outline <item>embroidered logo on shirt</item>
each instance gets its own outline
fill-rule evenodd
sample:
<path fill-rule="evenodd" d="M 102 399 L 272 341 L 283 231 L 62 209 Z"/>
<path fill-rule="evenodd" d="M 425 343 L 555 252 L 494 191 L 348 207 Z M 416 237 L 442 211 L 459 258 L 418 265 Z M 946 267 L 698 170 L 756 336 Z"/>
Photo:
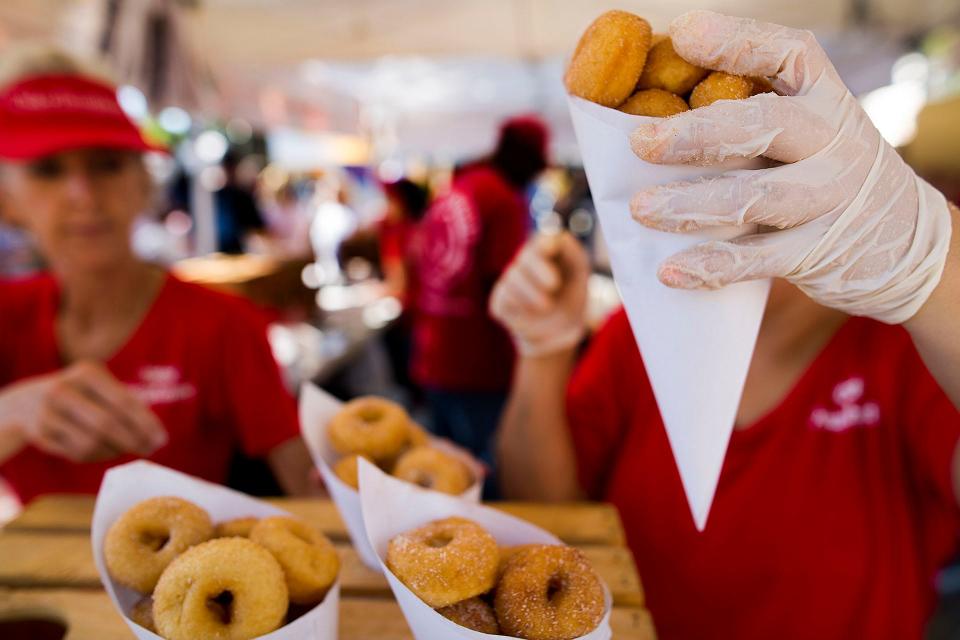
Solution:
<path fill-rule="evenodd" d="M 178 367 L 171 365 L 152 365 L 141 367 L 139 371 L 139 381 L 130 385 L 131 389 L 140 400 L 149 405 L 168 404 L 178 402 L 195 397 L 197 393 L 195 386 L 182 380 L 182 373 Z"/>
<path fill-rule="evenodd" d="M 862 400 L 865 386 L 862 377 L 851 377 L 837 384 L 832 393 L 832 399 L 836 406 L 835 408 L 828 408 L 821 406 L 816 407 L 811 414 L 810 423 L 815 428 L 833 432 L 842 432 L 852 428 L 877 426 L 880 419 L 880 412 L 879 405 L 875 402 Z"/>

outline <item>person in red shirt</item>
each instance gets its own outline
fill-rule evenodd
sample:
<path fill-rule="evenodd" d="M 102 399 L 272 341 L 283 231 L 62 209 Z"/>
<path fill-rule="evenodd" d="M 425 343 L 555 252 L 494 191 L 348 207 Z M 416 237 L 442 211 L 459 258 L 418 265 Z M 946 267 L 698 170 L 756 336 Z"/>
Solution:
<path fill-rule="evenodd" d="M 148 207 L 152 185 L 141 156 L 151 149 L 118 105 L 115 86 L 87 74 L 79 63 L 58 52 L 30 51 L 5 58 L 13 68 L 0 82 L 0 200 L 4 217 L 29 230 L 49 263 L 49 273 L 17 281 L 0 282 L 0 474 L 25 502 L 47 492 L 95 493 L 106 469 L 135 458 L 146 458 L 209 480 L 224 482 L 230 455 L 235 448 L 267 459 L 283 489 L 304 494 L 311 490 L 309 457 L 299 435 L 295 403 L 284 387 L 266 338 L 266 321 L 247 301 L 182 282 L 168 272 L 138 259 L 131 250 L 130 233 L 135 218 Z"/>
<path fill-rule="evenodd" d="M 428 205 L 428 193 L 426 189 L 406 177 L 398 180 L 384 183 L 383 188 L 387 204 L 383 218 L 378 222 L 377 231 L 381 272 L 389 293 L 401 301 L 403 313 L 384 333 L 384 342 L 395 382 L 408 393 L 415 404 L 423 395 L 410 376 L 410 363 L 414 306 L 417 295 L 417 285 L 413 263 L 413 241 L 418 223 L 422 218 Z"/>
<path fill-rule="evenodd" d="M 809 125 L 797 139 L 790 130 L 806 117 L 800 107 L 783 114 L 793 83 L 834 73 L 808 33 L 695 11 L 678 19 L 670 31 L 679 53 L 700 64 L 745 75 L 780 76 L 782 95 L 739 102 L 725 101 L 650 125 L 634 134 L 634 151 L 650 162 L 688 162 L 737 147 L 776 157 L 787 164 L 769 170 L 733 172 L 715 179 L 650 188 L 633 199 L 637 221 L 664 231 L 688 231 L 724 220 L 769 221 L 773 230 L 742 240 L 701 244 L 661 265 L 659 278 L 670 287 L 699 288 L 758 277 L 776 277 L 761 328 L 709 521 L 703 533 L 696 530 L 646 371 L 624 311 L 616 312 L 593 338 L 578 364 L 574 353 L 583 335 L 589 264 L 585 252 L 571 236 L 537 238 L 522 251 L 492 292 L 492 312 L 511 330 L 521 355 L 497 440 L 503 492 L 514 499 L 559 500 L 592 499 L 612 502 L 621 514 L 658 634 L 661 639 L 824 640 L 920 638 L 936 603 L 935 576 L 960 550 L 960 297 L 960 234 L 950 233 L 960 214 L 887 151 L 875 130 L 862 120 L 822 153 L 824 127 Z M 833 176 L 830 153 L 847 145 L 864 145 L 870 152 L 847 159 L 844 190 L 829 180 L 817 191 L 785 179 L 760 198 L 739 180 Z M 726 127 L 711 118 L 733 119 L 749 113 L 757 129 Z M 810 271 L 805 263 L 827 242 L 830 258 Z M 742 144 L 746 132 L 764 137 L 757 147 Z M 783 157 L 798 143 L 808 146 L 800 158 Z M 859 119 L 856 103 L 842 99 L 850 118 Z M 750 67 L 753 55 L 777 57 Z M 880 247 L 883 262 L 870 252 Z"/>
<path fill-rule="evenodd" d="M 504 123 L 497 147 L 490 160 L 468 167 L 455 177 L 451 190 L 431 205 L 418 229 L 415 262 L 418 287 L 415 309 L 412 372 L 414 380 L 425 389 L 433 418 L 432 429 L 439 435 L 450 438 L 493 465 L 491 439 L 508 389 L 514 355 L 509 336 L 490 316 L 487 309 L 491 287 L 528 236 L 529 214 L 524 192 L 547 164 L 548 132 L 544 124 L 534 117 L 518 117 Z"/>

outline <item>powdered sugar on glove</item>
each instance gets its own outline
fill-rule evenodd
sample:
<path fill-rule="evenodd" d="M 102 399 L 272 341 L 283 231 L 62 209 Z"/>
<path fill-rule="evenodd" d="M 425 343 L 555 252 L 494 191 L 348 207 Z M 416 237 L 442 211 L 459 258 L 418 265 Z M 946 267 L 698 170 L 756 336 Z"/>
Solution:
<path fill-rule="evenodd" d="M 586 309 L 588 280 L 590 273 L 589 260 L 585 251 L 573 236 L 565 233 L 557 235 L 541 235 L 528 242 L 494 287 L 490 304 L 491 314 L 510 331 L 521 355 L 525 357 L 540 357 L 575 347 L 586 333 Z"/>
<path fill-rule="evenodd" d="M 655 186 L 636 194 L 631 204 L 634 218 L 645 225 L 665 231 L 684 232 L 720 225 L 760 224 L 773 230 L 728 241 L 708 241 L 675 255 L 661 265 L 658 276 L 666 285 L 682 288 L 718 288 L 737 281 L 771 277 L 787 278 L 819 303 L 856 315 L 867 316 L 889 323 L 903 323 L 918 311 L 940 280 L 949 245 L 951 221 L 945 197 L 916 175 L 883 139 L 843 83 L 812 33 L 698 10 L 674 19 L 669 31 L 677 53 L 695 64 L 739 75 L 768 78 L 779 95 L 770 92 L 739 101 L 723 101 L 639 126 L 630 139 L 633 150 L 643 160 L 664 164 L 712 164 L 731 157 L 766 157 L 785 164 L 773 168 L 735 171 L 697 181 Z"/>

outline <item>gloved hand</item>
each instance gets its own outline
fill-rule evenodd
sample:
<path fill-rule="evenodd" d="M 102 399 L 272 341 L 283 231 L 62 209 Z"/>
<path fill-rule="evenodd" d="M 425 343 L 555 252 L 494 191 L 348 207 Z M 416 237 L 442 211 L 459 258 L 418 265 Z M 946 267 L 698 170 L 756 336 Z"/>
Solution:
<path fill-rule="evenodd" d="M 694 64 L 739 75 L 769 78 L 778 95 L 770 92 L 739 101 L 723 101 L 638 127 L 630 139 L 633 150 L 644 161 L 666 164 L 712 164 L 728 158 L 763 156 L 786 164 L 768 169 L 735 171 L 697 181 L 652 187 L 636 194 L 631 204 L 634 219 L 654 229 L 682 232 L 718 225 L 760 224 L 775 230 L 730 241 L 707 241 L 664 261 L 658 274 L 663 283 L 678 288 L 718 288 L 737 281 L 771 277 L 787 278 L 819 303 L 855 315 L 867 316 L 889 323 L 901 323 L 914 316 L 937 285 L 945 263 L 952 228 L 945 197 L 916 175 L 881 137 L 810 32 L 697 10 L 680 16 L 671 24 L 670 33 L 676 52 Z"/>
<path fill-rule="evenodd" d="M 511 332 L 521 355 L 527 357 L 540 357 L 575 347 L 587 332 L 585 318 L 587 295 L 587 284 L 590 273 L 589 259 L 585 251 L 571 235 L 565 233 L 557 235 L 541 235 L 531 240 L 521 251 L 496 284 L 491 295 L 490 312 Z"/>

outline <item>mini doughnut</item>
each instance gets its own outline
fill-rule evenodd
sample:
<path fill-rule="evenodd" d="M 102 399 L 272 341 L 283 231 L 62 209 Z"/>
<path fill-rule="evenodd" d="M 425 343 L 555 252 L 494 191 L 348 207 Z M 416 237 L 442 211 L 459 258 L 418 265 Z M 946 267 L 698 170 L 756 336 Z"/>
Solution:
<path fill-rule="evenodd" d="M 495 593 L 494 608 L 503 634 L 533 640 L 565 640 L 579 637 L 595 629 L 603 617 L 605 608 L 603 587 L 598 577 L 581 552 L 571 547 L 556 545 L 534 545 L 518 551 L 507 564 Z"/>
<path fill-rule="evenodd" d="M 393 476 L 425 488 L 453 495 L 459 495 L 466 491 L 472 483 L 471 473 L 462 461 L 437 449 L 427 446 L 412 448 L 400 457 L 393 471 Z"/>
<path fill-rule="evenodd" d="M 752 86 L 751 95 L 757 95 L 763 93 L 771 93 L 775 91 L 770 81 L 764 77 L 750 77 L 749 80 Z"/>
<path fill-rule="evenodd" d="M 434 608 L 442 608 L 487 592 L 494 587 L 499 561 L 497 543 L 490 533 L 474 522 L 460 517 L 452 517 L 434 521 L 393 538 L 388 545 L 386 563 L 391 572 L 425 603 Z"/>
<path fill-rule="evenodd" d="M 429 444 L 430 440 L 430 435 L 425 429 L 411 420 L 408 424 L 408 445 L 411 447 L 423 446 Z"/>
<path fill-rule="evenodd" d="M 251 532 L 250 539 L 266 548 L 276 559 L 282 568 L 285 576 L 290 602 L 297 604 L 314 604 L 320 602 L 336 579 L 340 565 L 339 557 L 332 543 L 319 531 L 302 521 L 284 516 L 277 516 L 262 519 Z"/>
<path fill-rule="evenodd" d="M 250 532 L 255 525 L 259 522 L 259 518 L 253 517 L 242 517 L 221 522 L 215 526 L 214 537 L 218 538 L 225 537 L 249 537 Z"/>
<path fill-rule="evenodd" d="M 382 461 L 397 456 L 406 444 L 409 436 L 409 419 L 404 409 L 399 405 L 384 399 L 373 397 L 362 397 L 346 403 L 341 411 L 333 417 L 328 427 L 328 436 L 333 447 L 341 456 L 360 454 L 376 461 Z"/>
<path fill-rule="evenodd" d="M 544 545 L 534 544 L 522 544 L 524 545 L 519 545 L 500 547 L 500 559 L 498 575 L 502 575 L 510 561 L 519 553 L 528 549 L 539 547 Z"/>
<path fill-rule="evenodd" d="M 668 117 L 689 110 L 687 103 L 683 98 L 661 89 L 647 89 L 635 92 L 625 103 L 620 106 L 619 110 L 629 114 L 654 117 Z"/>
<path fill-rule="evenodd" d="M 192 546 L 210 539 L 213 535 L 213 526 L 209 516 L 203 509 L 192 503 L 176 497 L 155 497 L 136 504 L 119 517 L 108 529 L 104 542 L 104 554 L 108 571 L 114 580 L 143 594 L 151 593 L 165 568 L 179 555 Z"/>
<path fill-rule="evenodd" d="M 648 21 L 628 12 L 613 10 L 600 15 L 586 30 L 579 41 L 566 72 L 564 80 L 567 90 L 571 94 L 608 107 L 617 107 L 633 93 L 645 64 L 651 40 L 651 30 Z"/>
<path fill-rule="evenodd" d="M 501 632 L 493 609 L 489 603 L 478 597 L 474 597 L 439 609 L 437 612 L 460 626 L 483 633 L 496 635 Z"/>
<path fill-rule="evenodd" d="M 690 107 L 694 109 L 708 105 L 719 100 L 731 100 L 744 99 L 750 97 L 753 90 L 753 84 L 748 78 L 727 74 L 722 72 L 714 71 L 698 84 L 691 93 L 689 101 Z"/>
<path fill-rule="evenodd" d="M 277 561 L 266 549 L 248 539 L 235 537 L 214 539 L 191 548 L 174 560 L 160 578 L 154 593 L 153 617 L 159 634 L 168 640 L 216 639 L 221 640 L 247 640 L 269 633 L 282 625 L 288 606 L 287 592 L 283 571 Z"/>
<path fill-rule="evenodd" d="M 153 599 L 149 596 L 143 598 L 134 605 L 129 614 L 130 619 L 142 627 L 152 632 L 156 633 L 156 628 L 154 623 L 152 607 L 153 607 Z"/>
<path fill-rule="evenodd" d="M 707 75 L 708 71 L 689 62 L 676 53 L 669 37 L 665 37 L 651 47 L 644 68 L 637 85 L 637 89 L 661 89 L 679 96 L 687 94 Z"/>
<path fill-rule="evenodd" d="M 337 477 L 347 485 L 355 490 L 358 490 L 358 461 L 361 457 L 367 459 L 366 456 L 358 455 L 352 455 L 340 459 L 332 468 Z"/>

